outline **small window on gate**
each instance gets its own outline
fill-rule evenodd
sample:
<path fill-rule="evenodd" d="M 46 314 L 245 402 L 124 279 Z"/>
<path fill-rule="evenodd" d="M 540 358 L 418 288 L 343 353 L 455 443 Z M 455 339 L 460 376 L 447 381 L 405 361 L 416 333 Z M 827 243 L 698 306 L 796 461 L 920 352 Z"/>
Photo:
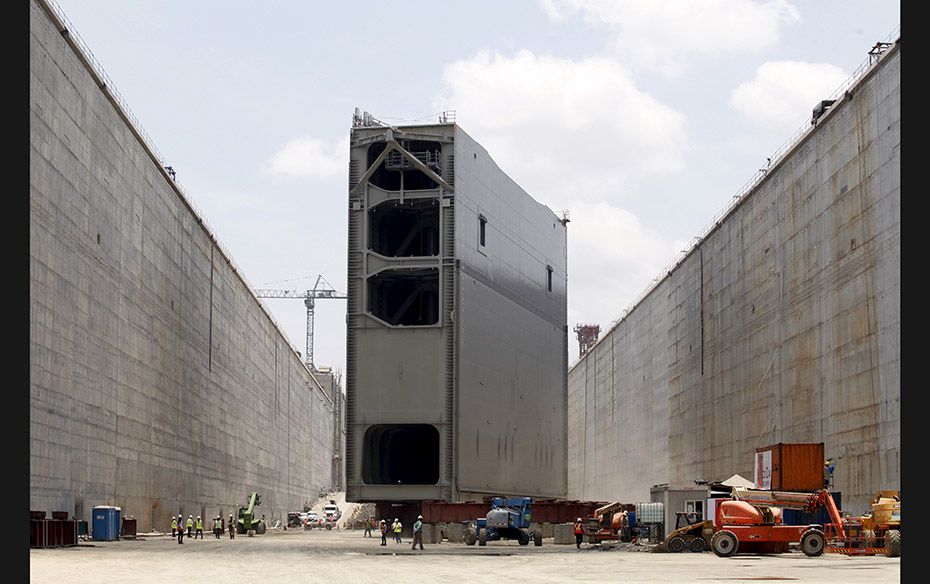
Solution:
<path fill-rule="evenodd" d="M 486 230 L 487 218 L 483 215 L 479 215 L 479 244 L 482 248 L 486 246 Z"/>

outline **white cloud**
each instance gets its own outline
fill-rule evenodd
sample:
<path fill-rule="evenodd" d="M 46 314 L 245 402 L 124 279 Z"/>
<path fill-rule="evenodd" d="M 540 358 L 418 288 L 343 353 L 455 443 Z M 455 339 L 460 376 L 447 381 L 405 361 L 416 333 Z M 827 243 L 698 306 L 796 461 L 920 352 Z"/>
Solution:
<path fill-rule="evenodd" d="M 602 336 L 621 315 L 623 310 L 675 259 L 682 248 L 681 243 L 666 240 L 657 232 L 643 225 L 637 216 L 628 211 L 605 202 L 575 202 L 571 204 L 571 220 L 568 229 L 569 265 L 569 328 L 573 329 L 576 324 L 597 324 L 601 326 Z M 570 343 L 570 361 L 577 357 L 577 344 Z"/>
<path fill-rule="evenodd" d="M 268 174 L 293 178 L 331 178 L 347 173 L 348 157 L 348 136 L 337 140 L 327 141 L 310 137 L 303 137 L 294 139 L 288 142 L 265 163 L 263 170 Z"/>
<path fill-rule="evenodd" d="M 754 52 L 773 45 L 778 39 L 779 27 L 782 23 L 800 21 L 799 11 L 785 0 L 770 0 L 763 2 L 748 0 L 664 0 L 541 0 L 543 11 L 555 22 L 563 21 L 572 13 L 580 13 L 586 22 L 611 29 L 616 35 L 611 45 L 616 54 L 625 56 L 632 66 L 655 70 L 670 76 L 678 74 L 691 58 L 731 53 Z"/>
<path fill-rule="evenodd" d="M 536 55 L 525 49 L 512 57 L 482 52 L 472 58 L 447 65 L 444 71 L 445 91 L 434 103 L 435 110 L 456 109 L 458 124 L 487 149 L 499 166 L 535 198 L 555 208 L 563 208 L 567 200 L 612 200 L 634 191 L 636 181 L 643 177 L 677 172 L 683 169 L 686 138 L 683 116 L 636 87 L 628 70 L 610 59 L 594 58 L 576 61 Z"/>
<path fill-rule="evenodd" d="M 768 130 L 779 131 L 797 129 L 811 115 L 811 111 L 816 104 L 829 96 L 850 76 L 839 67 L 826 63 L 812 63 L 789 61 L 775 61 L 765 63 L 758 68 L 754 79 L 739 86 L 733 91 L 730 101 L 731 107 L 754 123 Z"/>

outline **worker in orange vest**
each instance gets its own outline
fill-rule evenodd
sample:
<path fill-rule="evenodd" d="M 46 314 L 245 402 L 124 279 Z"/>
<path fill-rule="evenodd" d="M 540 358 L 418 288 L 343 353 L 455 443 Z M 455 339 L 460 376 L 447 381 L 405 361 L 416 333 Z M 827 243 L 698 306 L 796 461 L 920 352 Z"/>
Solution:
<path fill-rule="evenodd" d="M 582 542 L 584 532 L 582 524 L 582 520 L 579 516 L 574 524 L 574 531 L 576 542 L 576 546 L 579 550 Z"/>

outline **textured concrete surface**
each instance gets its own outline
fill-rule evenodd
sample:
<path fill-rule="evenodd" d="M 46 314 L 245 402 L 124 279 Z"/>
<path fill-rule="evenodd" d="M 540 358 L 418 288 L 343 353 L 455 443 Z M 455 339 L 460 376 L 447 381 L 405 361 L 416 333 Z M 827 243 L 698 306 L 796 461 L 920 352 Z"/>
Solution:
<path fill-rule="evenodd" d="M 59 27 L 36 1 L 31 9 L 30 80 L 30 299 L 30 509 L 65 512 L 89 520 L 94 505 L 113 504 L 137 519 L 137 531 L 166 530 L 172 514 L 212 516 L 234 512 L 254 489 L 263 497 L 257 513 L 280 520 L 331 484 L 334 441 L 332 400 L 315 381 L 171 181 L 131 129 Z"/>
<path fill-rule="evenodd" d="M 691 485 L 694 479 L 723 480 L 735 473 L 752 478 L 754 448 L 781 442 L 825 442 L 825 455 L 835 461 L 834 488 L 842 493 L 845 510 L 862 513 L 875 489 L 900 489 L 900 51 L 896 46 L 827 113 L 817 125 L 700 244 L 569 371 L 569 497 L 586 500 L 647 500 L 651 484 Z"/>
<path fill-rule="evenodd" d="M 197 540 L 180 545 L 167 536 L 143 541 L 101 542 L 93 547 L 32 550 L 30 554 L 30 583 L 135 582 L 141 584 L 162 584 L 180 580 L 230 582 L 251 579 L 280 583 L 315 582 L 491 582 L 495 583 L 638 582 L 699 582 L 711 584 L 758 581 L 790 581 L 826 584 L 901 582 L 901 559 L 881 556 L 852 558 L 831 553 L 811 559 L 799 552 L 764 556 L 737 555 L 731 558 L 719 558 L 712 553 L 655 554 L 631 551 L 604 551 L 585 543 L 578 551 L 574 545 L 554 545 L 547 538 L 541 547 L 519 545 L 513 541 L 489 542 L 486 547 L 467 546 L 463 543 L 424 544 L 424 551 L 410 549 L 411 540 L 405 537 L 400 545 L 388 540 L 387 546 L 380 546 L 380 537 L 365 538 L 362 531 L 321 531 L 286 530 L 249 538 Z"/>

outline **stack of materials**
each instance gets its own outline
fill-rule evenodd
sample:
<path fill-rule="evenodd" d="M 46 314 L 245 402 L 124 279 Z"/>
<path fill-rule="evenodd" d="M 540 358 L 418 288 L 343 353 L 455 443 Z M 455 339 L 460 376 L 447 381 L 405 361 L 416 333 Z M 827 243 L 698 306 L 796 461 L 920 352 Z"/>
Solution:
<path fill-rule="evenodd" d="M 30 547 L 42 548 L 70 546 L 76 546 L 78 541 L 77 526 L 77 521 L 73 519 L 68 519 L 68 512 L 52 511 L 52 519 L 46 519 L 46 511 L 30 511 Z"/>

